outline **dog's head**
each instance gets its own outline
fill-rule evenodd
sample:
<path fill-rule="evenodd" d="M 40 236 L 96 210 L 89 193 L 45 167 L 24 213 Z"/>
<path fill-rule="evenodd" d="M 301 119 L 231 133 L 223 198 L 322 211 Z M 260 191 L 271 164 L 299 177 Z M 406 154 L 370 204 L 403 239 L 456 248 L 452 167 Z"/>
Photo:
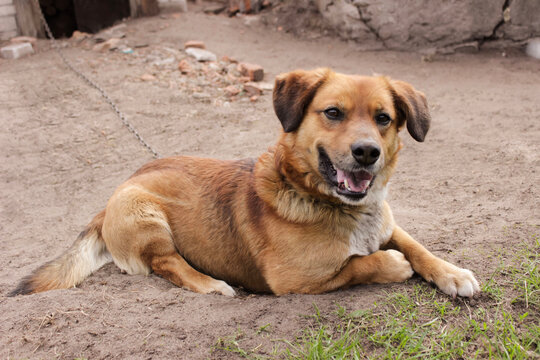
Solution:
<path fill-rule="evenodd" d="M 288 161 L 292 161 L 298 173 L 318 174 L 309 180 L 318 191 L 352 205 L 359 204 L 375 184 L 385 185 L 395 165 L 396 155 L 400 147 L 400 141 L 397 134 L 405 125 L 412 137 L 419 142 L 423 141 L 430 124 L 430 117 L 426 100 L 424 95 L 405 82 L 392 80 L 386 77 L 351 76 L 335 73 L 327 68 L 311 71 L 296 71 L 280 75 L 276 79 L 273 97 L 275 111 L 282 124 L 284 132 L 280 143 L 287 149 Z"/>

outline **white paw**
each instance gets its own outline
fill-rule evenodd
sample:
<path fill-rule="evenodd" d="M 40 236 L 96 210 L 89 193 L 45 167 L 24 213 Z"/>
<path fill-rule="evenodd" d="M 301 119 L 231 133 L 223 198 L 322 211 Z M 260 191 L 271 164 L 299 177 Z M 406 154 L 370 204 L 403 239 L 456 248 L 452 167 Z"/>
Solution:
<path fill-rule="evenodd" d="M 464 297 L 471 297 L 480 291 L 479 284 L 470 270 L 459 268 L 451 264 L 446 263 L 442 274 L 435 279 L 434 280 L 435 284 L 445 293 L 453 297 L 459 296 Z"/>
<path fill-rule="evenodd" d="M 391 267 L 387 270 L 393 274 L 393 281 L 397 282 L 401 282 L 411 278 L 414 273 L 410 263 L 401 252 L 394 250 L 390 249 L 385 251 L 390 257 L 390 262 L 387 266 Z"/>
<path fill-rule="evenodd" d="M 210 292 L 215 292 L 226 296 L 233 297 L 237 294 L 236 293 L 234 289 L 225 282 L 223 281 L 217 280 L 213 290 Z"/>

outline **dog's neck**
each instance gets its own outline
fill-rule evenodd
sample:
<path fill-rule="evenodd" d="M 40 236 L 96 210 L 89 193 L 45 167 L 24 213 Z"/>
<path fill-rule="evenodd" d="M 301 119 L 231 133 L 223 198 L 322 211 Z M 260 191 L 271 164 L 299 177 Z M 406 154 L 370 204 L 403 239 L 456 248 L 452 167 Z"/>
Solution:
<path fill-rule="evenodd" d="M 364 214 L 371 214 L 380 210 L 386 197 L 388 177 L 393 170 L 384 171 L 374 184 L 365 199 L 358 205 L 345 204 L 339 199 L 327 194 L 324 189 L 326 185 L 321 177 L 313 173 L 302 160 L 295 159 L 294 165 L 290 160 L 293 152 L 283 144 L 279 143 L 260 156 L 255 167 L 255 188 L 257 193 L 265 203 L 272 207 L 279 216 L 292 222 L 299 223 L 315 223 L 331 221 L 334 225 L 339 223 L 345 228 L 352 226 Z"/>

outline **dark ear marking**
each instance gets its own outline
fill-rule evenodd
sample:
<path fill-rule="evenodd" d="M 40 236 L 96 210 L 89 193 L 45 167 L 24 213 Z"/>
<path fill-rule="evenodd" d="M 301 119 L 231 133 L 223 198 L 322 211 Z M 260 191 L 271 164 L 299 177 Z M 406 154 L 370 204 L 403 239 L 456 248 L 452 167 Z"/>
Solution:
<path fill-rule="evenodd" d="M 273 101 L 275 113 L 280 121 L 285 132 L 291 132 L 296 130 L 300 125 L 304 116 L 305 111 L 313 99 L 318 89 L 324 82 L 330 70 L 326 69 L 320 69 L 312 71 L 301 71 L 301 70 L 279 75 L 276 79 L 273 94 Z"/>
<path fill-rule="evenodd" d="M 419 142 L 423 142 L 431 124 L 431 118 L 425 96 L 422 92 L 416 90 L 406 82 L 394 80 L 390 82 L 391 86 L 391 91 L 394 98 L 394 103 L 395 107 L 398 112 L 399 121 L 398 125 L 399 127 L 403 126 L 403 122 L 406 122 L 408 131 L 413 138 Z"/>

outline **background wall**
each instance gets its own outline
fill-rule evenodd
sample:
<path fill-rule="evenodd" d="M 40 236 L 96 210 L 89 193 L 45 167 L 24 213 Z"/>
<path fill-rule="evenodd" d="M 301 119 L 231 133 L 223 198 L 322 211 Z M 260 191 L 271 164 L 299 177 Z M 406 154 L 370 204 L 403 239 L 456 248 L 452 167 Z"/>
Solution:
<path fill-rule="evenodd" d="M 273 14 L 267 20 L 291 32 L 302 33 L 305 28 L 322 29 L 328 33 L 334 33 L 344 39 L 354 41 L 368 48 L 384 48 L 402 50 L 432 48 L 454 49 L 461 46 L 472 47 L 497 47 L 520 46 L 526 43 L 528 39 L 540 36 L 540 0 L 374 0 L 273 0 Z"/>
<path fill-rule="evenodd" d="M 15 18 L 15 8 L 13 4 L 12 0 L 0 0 L 0 40 L 5 40 L 17 35 L 17 26 Z"/>

